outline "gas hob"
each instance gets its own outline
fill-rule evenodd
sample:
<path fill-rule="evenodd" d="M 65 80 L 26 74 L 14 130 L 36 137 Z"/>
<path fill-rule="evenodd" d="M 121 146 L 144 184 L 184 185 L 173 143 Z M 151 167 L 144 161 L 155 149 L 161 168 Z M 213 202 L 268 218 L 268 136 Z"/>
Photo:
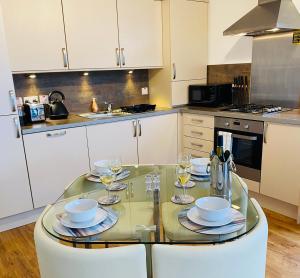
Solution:
<path fill-rule="evenodd" d="M 223 109 L 223 111 L 235 112 L 244 113 L 259 114 L 272 113 L 276 113 L 288 111 L 292 110 L 292 109 L 274 105 L 268 105 L 250 104 L 246 104 L 242 105 L 233 105 L 227 108 Z"/>

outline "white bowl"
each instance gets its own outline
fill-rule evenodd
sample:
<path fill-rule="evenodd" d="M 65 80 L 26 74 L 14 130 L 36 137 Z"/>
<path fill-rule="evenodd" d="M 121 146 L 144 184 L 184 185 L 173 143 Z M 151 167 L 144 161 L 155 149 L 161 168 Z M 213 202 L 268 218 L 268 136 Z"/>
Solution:
<path fill-rule="evenodd" d="M 101 175 L 106 174 L 110 171 L 109 168 L 109 161 L 107 160 L 101 160 L 94 162 L 94 167 L 96 172 Z"/>
<path fill-rule="evenodd" d="M 216 221 L 220 221 L 224 219 L 229 217 L 231 212 L 230 205 L 230 203 L 225 199 L 217 197 L 202 197 L 204 198 L 197 199 L 195 203 L 200 215 L 200 217 L 208 221 L 214 222 Z"/>
<path fill-rule="evenodd" d="M 191 159 L 192 169 L 193 171 L 198 172 L 202 174 L 207 174 L 206 169 L 207 171 L 207 166 L 210 162 L 210 159 L 208 158 L 193 158 L 195 159 Z"/>
<path fill-rule="evenodd" d="M 90 199 L 77 199 L 66 204 L 64 208 L 66 212 L 69 216 L 71 221 L 74 222 L 84 222 L 91 221 L 96 215 L 97 210 L 98 206 L 98 202 L 96 200 Z"/>

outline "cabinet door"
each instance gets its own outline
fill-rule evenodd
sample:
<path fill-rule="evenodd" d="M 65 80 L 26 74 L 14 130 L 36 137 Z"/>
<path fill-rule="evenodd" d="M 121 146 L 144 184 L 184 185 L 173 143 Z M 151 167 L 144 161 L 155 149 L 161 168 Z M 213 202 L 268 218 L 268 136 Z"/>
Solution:
<path fill-rule="evenodd" d="M 118 156 L 122 159 L 122 163 L 127 164 L 138 164 L 137 153 L 137 141 L 134 130 L 135 121 L 120 121 L 122 122 L 111 123 L 91 126 L 87 127 L 88 144 L 89 148 L 90 164 L 91 169 L 95 168 L 93 165 L 95 161 L 103 159 L 110 159 L 116 156 Z"/>
<path fill-rule="evenodd" d="M 35 208 L 50 204 L 54 202 L 63 194 L 65 187 L 69 185 L 75 178 L 89 171 L 89 165 L 86 132 L 86 128 L 72 128 L 74 129 L 61 130 L 25 135 L 24 138 L 25 148 L 31 185 L 34 205 Z"/>
<path fill-rule="evenodd" d="M 161 3 L 160 1 L 146 0 L 117 0 L 118 12 L 119 38 L 120 40 L 122 67 L 128 68 L 151 67 L 162 67 L 162 18 Z"/>
<path fill-rule="evenodd" d="M 267 196 L 295 205 L 299 206 L 300 188 L 300 175 L 298 158 L 300 157 L 300 149 L 299 145 L 300 139 L 300 127 L 296 126 L 292 126 L 275 124 L 269 124 L 266 128 L 265 141 L 263 148 L 262 170 L 261 181 L 261 193 Z"/>
<path fill-rule="evenodd" d="M 177 114 L 166 115 L 146 118 L 139 120 L 140 124 L 138 130 L 138 144 L 139 164 L 172 164 L 177 162 Z"/>
<path fill-rule="evenodd" d="M 11 65 L 13 71 L 32 71 L 55 70 L 61 70 L 67 67 L 64 66 L 63 51 L 66 49 L 61 0 L 28 0 L 24 1 L 14 0 L 1 0 L 3 11 L 4 21 Z"/>
<path fill-rule="evenodd" d="M 1 152 L 0 161 L 0 185 L 1 189 L 0 198 L 0 218 L 9 216 L 31 210 L 33 208 L 29 183 L 27 171 L 24 151 L 20 128 L 18 122 L 18 116 L 0 116 L 0 123 L 1 128 L 0 139 L 0 154 Z"/>
<path fill-rule="evenodd" d="M 173 67 L 172 80 L 183 80 L 202 79 L 206 78 L 207 54 L 207 34 L 208 30 L 207 11 L 208 3 L 186 0 L 170 0 L 171 36 L 171 62 Z"/>
<path fill-rule="evenodd" d="M 118 39 L 117 13 L 116 6 L 116 0 L 62 0 L 63 6 L 68 51 L 69 63 L 70 69 L 85 69 L 89 68 L 100 69 L 108 69 L 118 67 L 118 50 L 119 46 Z"/>
<path fill-rule="evenodd" d="M 0 73 L 1 71 L 0 78 L 1 89 L 0 92 L 0 116 L 2 115 L 17 114 L 16 109 L 15 98 L 14 87 L 13 83 L 12 76 L 9 65 L 7 48 L 6 43 L 3 25 L 2 19 L 1 8 L 0 6 L 0 61 L 1 59 L 0 68 Z"/>

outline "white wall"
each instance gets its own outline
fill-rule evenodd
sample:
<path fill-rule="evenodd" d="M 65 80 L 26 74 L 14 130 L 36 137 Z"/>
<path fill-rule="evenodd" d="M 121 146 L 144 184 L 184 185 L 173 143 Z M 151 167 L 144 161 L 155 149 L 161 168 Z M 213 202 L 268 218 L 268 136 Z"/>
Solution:
<path fill-rule="evenodd" d="M 252 37 L 227 36 L 223 36 L 223 31 L 225 30 L 258 4 L 258 0 L 209 0 L 209 6 L 208 45 L 208 65 L 221 64 L 244 63 L 251 63 L 252 59 Z M 293 0 L 297 8 L 300 10 L 300 0 Z"/>

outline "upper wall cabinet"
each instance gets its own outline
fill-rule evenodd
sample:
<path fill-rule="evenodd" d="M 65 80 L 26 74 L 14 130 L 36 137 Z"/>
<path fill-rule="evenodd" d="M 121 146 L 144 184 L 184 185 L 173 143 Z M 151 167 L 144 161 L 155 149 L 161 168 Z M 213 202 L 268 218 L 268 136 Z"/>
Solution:
<path fill-rule="evenodd" d="M 161 67 L 163 63 L 162 59 L 162 15 L 161 2 L 153 0 L 117 0 L 118 10 L 118 16 L 121 62 L 122 67 L 128 68 L 153 67 Z"/>
<path fill-rule="evenodd" d="M 120 66 L 119 57 L 119 50 L 116 0 L 62 0 L 64 14 L 66 35 L 68 47 L 68 53 L 70 69 L 86 69 L 90 68 L 101 69 L 108 69 L 118 67 Z"/>
<path fill-rule="evenodd" d="M 208 6 L 206 2 L 202 2 L 182 0 L 172 0 L 170 3 L 171 48 L 172 76 L 173 80 L 178 81 L 200 79 L 206 79 L 207 52 L 208 52 L 207 38 L 208 20 L 207 18 L 208 14 Z"/>
<path fill-rule="evenodd" d="M 63 70 L 67 68 L 66 53 L 66 47 L 64 29 L 62 10 L 60 0 L 28 0 L 24 1 L 14 0 L 1 0 L 1 4 L 3 9 L 3 14 L 11 66 L 12 70 L 16 72 L 21 71 L 48 71 Z"/>

